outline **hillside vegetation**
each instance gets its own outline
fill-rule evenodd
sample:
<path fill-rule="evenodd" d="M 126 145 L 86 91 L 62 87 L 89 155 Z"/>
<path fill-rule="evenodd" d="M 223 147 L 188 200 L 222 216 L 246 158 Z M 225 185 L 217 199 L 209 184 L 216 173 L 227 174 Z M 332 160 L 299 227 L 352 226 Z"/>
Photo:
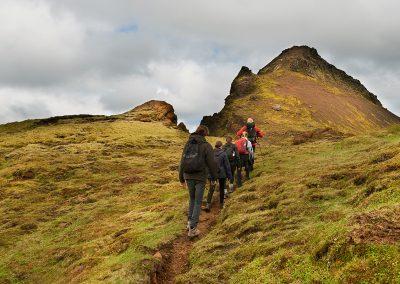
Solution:
<path fill-rule="evenodd" d="M 244 66 L 233 82 L 230 93 L 221 112 L 202 119 L 216 137 L 208 138 L 212 143 L 225 134 L 233 134 L 250 115 L 266 134 L 269 143 L 257 148 L 257 159 L 252 178 L 230 197 L 212 229 L 218 210 L 214 210 L 198 240 L 190 241 L 186 238 L 187 191 L 180 187 L 177 174 L 180 155 L 188 134 L 184 124 L 178 124 L 173 107 L 165 102 L 150 101 L 123 114 L 112 116 L 67 116 L 0 125 L 0 283 L 152 283 L 175 280 L 180 283 L 400 283 L 400 118 L 383 108 L 376 96 L 368 91 L 361 83 L 322 59 L 314 49 L 302 46 L 286 50 L 256 74 Z M 165 273 L 167 262 L 172 263 L 173 273 Z"/>
<path fill-rule="evenodd" d="M 400 127 L 394 127 L 390 130 L 370 135 L 349 137 L 338 141 L 321 140 L 299 145 L 271 145 L 259 151 L 254 177 L 232 196 L 214 228 L 207 236 L 196 243 L 190 257 L 190 271 L 178 279 L 180 283 L 400 283 Z"/>
<path fill-rule="evenodd" d="M 127 282 L 131 283 L 148 282 L 150 273 L 158 264 L 153 255 L 157 248 L 175 238 L 182 230 L 185 222 L 186 192 L 180 188 L 176 176 L 179 154 L 188 134 L 155 121 L 143 122 L 113 118 L 80 116 L 0 125 L 0 283 L 36 283 Z"/>

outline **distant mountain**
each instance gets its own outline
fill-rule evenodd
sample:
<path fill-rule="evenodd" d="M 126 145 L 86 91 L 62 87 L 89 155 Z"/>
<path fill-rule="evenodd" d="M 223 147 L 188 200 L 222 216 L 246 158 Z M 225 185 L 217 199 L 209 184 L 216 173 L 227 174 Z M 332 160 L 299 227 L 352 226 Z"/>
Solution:
<path fill-rule="evenodd" d="M 258 125 L 264 128 L 272 135 L 285 135 L 293 133 L 328 127 L 342 132 L 355 134 L 383 128 L 400 122 L 400 118 L 384 108 L 376 96 L 367 90 L 360 82 L 321 58 L 316 49 L 305 46 L 295 46 L 285 50 L 277 57 L 255 74 L 248 68 L 243 66 L 231 85 L 230 94 L 226 99 L 224 108 L 218 113 L 203 118 L 202 123 L 208 126 L 213 135 L 220 135 L 237 130 L 245 121 L 246 117 L 253 117 Z"/>

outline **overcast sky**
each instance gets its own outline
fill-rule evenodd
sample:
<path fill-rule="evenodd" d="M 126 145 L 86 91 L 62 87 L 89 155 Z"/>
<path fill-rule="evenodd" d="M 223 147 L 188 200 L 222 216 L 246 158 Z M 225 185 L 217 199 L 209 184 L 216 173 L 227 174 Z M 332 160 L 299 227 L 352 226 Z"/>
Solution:
<path fill-rule="evenodd" d="M 173 104 L 180 119 L 193 127 L 204 114 L 211 114 L 220 110 L 229 91 L 230 84 L 242 65 L 246 65 L 256 72 L 287 47 L 306 44 L 315 47 L 325 59 L 359 80 L 382 101 L 385 106 L 400 116 L 400 100 L 398 96 L 400 85 L 400 1 L 334 0 L 330 1 L 312 0 L 281 1 L 253 0 L 183 1 L 87 0 L 0 0 L 0 123 L 26 119 L 78 113 L 105 114 L 120 113 L 150 99 L 163 99 Z"/>

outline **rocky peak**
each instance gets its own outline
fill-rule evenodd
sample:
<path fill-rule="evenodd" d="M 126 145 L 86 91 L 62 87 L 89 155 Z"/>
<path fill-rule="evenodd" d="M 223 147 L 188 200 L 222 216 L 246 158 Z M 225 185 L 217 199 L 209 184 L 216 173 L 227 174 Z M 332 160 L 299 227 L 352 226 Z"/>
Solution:
<path fill-rule="evenodd" d="M 129 120 L 136 120 L 144 122 L 160 121 L 166 124 L 171 125 L 177 125 L 177 117 L 174 111 L 173 106 L 164 101 L 151 100 L 145 103 L 134 108 L 134 109 L 122 114 L 122 117 Z"/>
<path fill-rule="evenodd" d="M 277 57 L 259 71 L 258 74 L 263 74 L 275 71 L 281 69 L 285 69 L 296 72 L 300 72 L 310 76 L 316 75 L 317 71 L 329 65 L 318 53 L 316 49 L 306 46 L 293 46 L 293 47 L 286 49 Z"/>
<path fill-rule="evenodd" d="M 266 66 L 259 70 L 258 75 L 261 75 L 274 72 L 280 70 L 285 70 L 302 74 L 322 81 L 327 81 L 339 85 L 350 92 L 360 93 L 363 96 L 374 103 L 381 106 L 381 104 L 375 95 L 368 91 L 359 81 L 348 75 L 343 71 L 330 64 L 319 55 L 316 49 L 306 46 L 294 46 L 285 50 L 268 64 Z"/>

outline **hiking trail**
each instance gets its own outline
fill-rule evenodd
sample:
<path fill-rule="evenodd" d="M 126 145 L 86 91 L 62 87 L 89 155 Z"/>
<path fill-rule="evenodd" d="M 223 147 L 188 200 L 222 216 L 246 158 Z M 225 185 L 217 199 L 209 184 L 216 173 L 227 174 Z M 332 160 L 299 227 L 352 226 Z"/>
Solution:
<path fill-rule="evenodd" d="M 208 213 L 202 210 L 198 226 L 201 233 L 199 237 L 192 239 L 188 239 L 186 228 L 182 235 L 173 241 L 172 245 L 160 250 L 162 257 L 162 263 L 161 268 L 156 271 L 151 280 L 151 284 L 168 284 L 175 283 L 175 277 L 188 271 L 189 267 L 189 256 L 193 246 L 196 242 L 207 234 L 215 223 L 220 211 L 218 198 L 214 197 L 211 211 Z"/>

